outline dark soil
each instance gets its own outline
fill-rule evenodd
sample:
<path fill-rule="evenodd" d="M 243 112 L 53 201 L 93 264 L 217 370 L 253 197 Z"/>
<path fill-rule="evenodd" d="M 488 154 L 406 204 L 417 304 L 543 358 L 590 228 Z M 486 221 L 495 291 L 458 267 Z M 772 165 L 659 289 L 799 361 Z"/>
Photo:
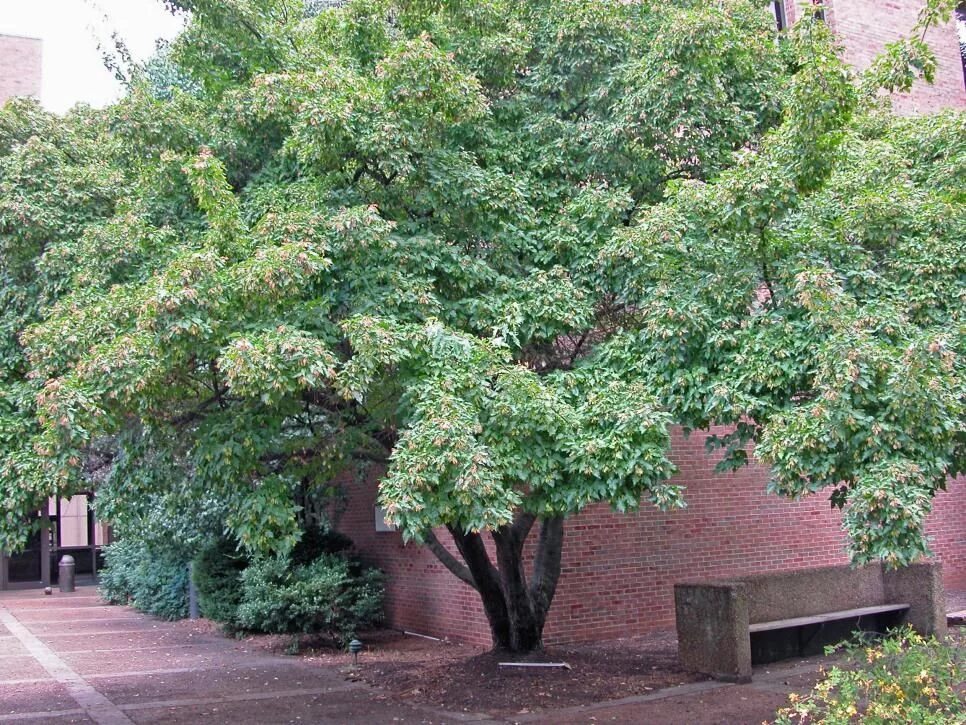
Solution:
<path fill-rule="evenodd" d="M 523 657 L 490 652 L 481 648 L 408 636 L 392 630 L 378 630 L 359 636 L 367 647 L 359 656 L 358 665 L 353 665 L 352 656 L 303 637 L 300 654 L 308 660 L 340 667 L 347 679 L 364 681 L 403 701 L 438 706 L 453 711 L 485 712 L 498 717 L 599 702 L 648 693 L 666 687 L 707 679 L 678 667 L 674 632 L 664 632 L 639 638 L 555 647 Z M 249 642 L 279 653 L 292 651 L 292 637 L 257 637 Z M 499 667 L 499 662 L 566 662 L 571 669 Z"/>

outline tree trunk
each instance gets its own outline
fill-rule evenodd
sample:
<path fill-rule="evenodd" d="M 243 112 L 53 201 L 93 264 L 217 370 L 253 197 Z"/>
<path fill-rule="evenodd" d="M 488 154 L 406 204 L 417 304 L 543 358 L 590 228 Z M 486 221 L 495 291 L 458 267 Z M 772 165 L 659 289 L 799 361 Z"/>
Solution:
<path fill-rule="evenodd" d="M 540 530 L 529 583 L 523 555 L 524 546 L 536 519 L 533 515 L 520 513 L 513 523 L 491 532 L 496 552 L 496 565 L 491 561 L 481 533 L 465 532 L 453 525 L 448 528 L 465 566 L 447 551 L 430 533 L 427 537 L 429 548 L 451 572 L 475 588 L 479 594 L 490 626 L 492 640 L 495 649 L 521 653 L 541 648 L 543 630 L 559 577 L 563 538 L 563 517 L 556 517 L 540 520 Z"/>

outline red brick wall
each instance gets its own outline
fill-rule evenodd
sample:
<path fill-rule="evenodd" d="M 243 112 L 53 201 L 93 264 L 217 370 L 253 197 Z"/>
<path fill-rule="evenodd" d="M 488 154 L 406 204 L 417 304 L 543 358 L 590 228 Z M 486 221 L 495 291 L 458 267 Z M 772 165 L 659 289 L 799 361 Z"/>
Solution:
<path fill-rule="evenodd" d="M 935 555 L 943 564 L 946 587 L 952 589 L 966 590 L 966 478 L 961 478 L 948 482 L 948 489 L 936 497 L 934 507 L 927 524 L 927 532 L 931 539 L 931 547 Z"/>
<path fill-rule="evenodd" d="M 886 44 L 910 33 L 925 0 L 822 0 L 826 19 L 838 36 L 843 47 L 845 60 L 859 70 L 865 69 L 884 48 Z M 966 86 L 960 53 L 956 23 L 954 17 L 946 26 L 933 28 L 925 38 L 937 55 L 938 67 L 934 85 L 917 81 L 911 94 L 897 95 L 893 100 L 893 108 L 903 114 L 934 112 L 946 108 L 966 108 Z M 802 0 L 783 0 L 787 22 L 792 25 L 802 14 Z"/>
<path fill-rule="evenodd" d="M 765 492 L 768 471 L 756 465 L 731 474 L 715 474 L 713 462 L 704 452 L 704 433 L 690 436 L 675 435 L 673 456 L 680 469 L 679 480 L 687 486 L 688 509 L 665 514 L 647 506 L 635 514 L 619 515 L 600 505 L 570 520 L 566 529 L 563 572 L 545 632 L 547 643 L 634 635 L 673 625 L 673 583 L 687 579 L 786 570 L 846 562 L 839 514 L 831 510 L 826 497 L 821 494 L 796 503 Z M 488 630 L 475 592 L 452 576 L 430 553 L 415 545 L 403 545 L 399 534 L 374 532 L 375 484 L 352 494 L 340 527 L 354 538 L 361 553 L 388 573 L 387 609 L 390 623 L 398 628 L 488 645 Z M 947 584 L 966 586 L 966 481 L 951 482 L 948 492 L 939 495 L 928 526 L 937 556 L 943 561 Z"/>
<path fill-rule="evenodd" d="M 846 61 L 860 70 L 865 69 L 886 44 L 908 34 L 916 21 L 925 0 L 825 0 L 828 21 L 840 39 L 844 48 Z M 945 25 L 933 28 L 926 34 L 926 40 L 937 56 L 938 66 L 934 85 L 917 82 L 910 94 L 898 95 L 893 100 L 894 110 L 904 114 L 933 112 L 945 108 L 966 108 L 966 90 L 955 18 Z"/>
<path fill-rule="evenodd" d="M 0 106 L 10 98 L 16 96 L 26 96 L 39 97 L 41 78 L 41 50 L 42 44 L 39 39 L 16 36 L 0 35 Z"/>

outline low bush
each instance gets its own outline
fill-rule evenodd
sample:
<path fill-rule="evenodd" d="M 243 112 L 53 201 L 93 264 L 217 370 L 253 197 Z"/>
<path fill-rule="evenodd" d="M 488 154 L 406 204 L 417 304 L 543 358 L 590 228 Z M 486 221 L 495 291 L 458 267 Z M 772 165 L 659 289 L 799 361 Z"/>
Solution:
<path fill-rule="evenodd" d="M 323 554 L 310 563 L 293 566 L 287 558 L 269 558 L 252 563 L 242 574 L 243 593 L 238 612 L 239 624 L 247 630 L 270 633 L 320 633 L 331 637 L 342 644 L 347 643 L 359 629 L 374 625 L 381 620 L 383 597 L 382 573 L 375 569 L 363 569 L 338 554 Z"/>
<path fill-rule="evenodd" d="M 193 578 L 198 594 L 199 609 L 203 617 L 225 624 L 230 628 L 238 627 L 237 615 L 242 596 L 241 574 L 248 565 L 248 558 L 240 552 L 234 541 L 221 537 L 204 548 L 193 563 Z"/>
<path fill-rule="evenodd" d="M 843 725 L 854 722 L 864 725 L 883 725 L 895 723 L 915 723 L 923 725 L 945 725 L 966 723 L 966 708 L 963 701 L 962 685 L 966 678 L 966 652 L 961 646 L 949 645 L 918 634 L 906 626 L 877 643 L 862 639 L 839 646 L 848 653 L 846 666 L 831 668 L 807 696 L 790 695 L 790 704 L 777 713 L 776 725 L 810 724 Z"/>
<path fill-rule="evenodd" d="M 130 605 L 142 611 L 164 619 L 172 620 L 186 617 L 188 613 L 188 563 L 171 554 L 153 552 L 137 540 L 123 540 L 104 547 L 106 567 L 100 571 L 100 594 L 109 603 Z"/>

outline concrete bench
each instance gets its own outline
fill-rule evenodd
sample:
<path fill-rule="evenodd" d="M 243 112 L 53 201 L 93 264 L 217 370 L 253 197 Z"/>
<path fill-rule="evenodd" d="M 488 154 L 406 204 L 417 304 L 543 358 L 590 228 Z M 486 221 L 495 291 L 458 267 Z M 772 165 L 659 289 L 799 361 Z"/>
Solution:
<path fill-rule="evenodd" d="M 845 620 L 860 620 L 864 617 L 880 614 L 906 612 L 911 606 L 906 603 L 898 603 L 843 610 L 806 617 L 800 617 L 750 624 L 748 629 L 750 634 L 768 631 L 803 627 L 815 624 L 823 624 L 834 621 Z"/>
<path fill-rule="evenodd" d="M 941 570 L 939 564 L 925 563 L 890 571 L 878 566 L 859 567 L 838 566 L 675 585 L 675 606 L 680 659 L 683 666 L 725 681 L 747 682 L 751 679 L 752 665 L 821 652 L 824 645 L 844 639 L 857 629 L 877 631 L 906 622 L 923 634 L 945 635 L 946 625 Z"/>

